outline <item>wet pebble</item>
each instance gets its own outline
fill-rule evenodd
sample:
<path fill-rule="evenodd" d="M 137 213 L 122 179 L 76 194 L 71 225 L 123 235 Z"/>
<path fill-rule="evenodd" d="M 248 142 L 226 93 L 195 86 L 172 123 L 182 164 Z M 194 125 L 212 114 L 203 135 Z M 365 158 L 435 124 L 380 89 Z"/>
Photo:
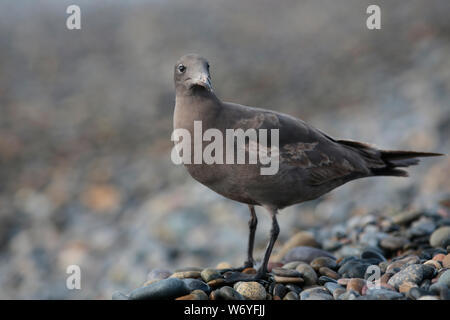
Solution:
<path fill-rule="evenodd" d="M 229 286 L 224 286 L 219 289 L 215 290 L 211 293 L 211 299 L 214 300 L 245 300 L 245 298 L 238 292 L 233 288 Z"/>
<path fill-rule="evenodd" d="M 423 265 L 419 264 L 415 264 L 407 267 L 399 272 L 395 274 L 389 279 L 388 284 L 391 285 L 397 289 L 405 282 L 410 282 L 414 284 L 420 284 L 424 277 L 424 269 Z"/>
<path fill-rule="evenodd" d="M 196 279 L 186 278 L 188 279 L 182 279 L 186 285 L 189 290 L 192 291 L 197 290 L 201 290 L 207 293 L 211 292 L 211 288 L 204 282 L 200 280 Z"/>
<path fill-rule="evenodd" d="M 301 273 L 296 270 L 277 267 L 272 269 L 272 273 L 277 276 L 282 277 L 301 277 L 302 275 Z"/>
<path fill-rule="evenodd" d="M 370 264 L 358 259 L 359 260 L 351 260 L 347 262 L 339 268 L 338 272 L 342 277 L 347 278 L 364 278 L 364 277 L 366 270 Z"/>
<path fill-rule="evenodd" d="M 239 282 L 235 284 L 234 289 L 244 297 L 247 299 L 252 300 L 265 300 L 267 294 L 265 288 L 260 283 L 256 282 Z"/>
<path fill-rule="evenodd" d="M 180 272 L 176 272 L 171 275 L 170 278 L 186 279 L 187 278 L 200 278 L 201 276 L 201 272 L 199 271 L 178 271 Z"/>
<path fill-rule="evenodd" d="M 176 300 L 209 300 L 209 298 L 207 294 L 204 291 L 200 290 L 195 290 L 190 293 L 190 294 L 176 298 Z"/>
<path fill-rule="evenodd" d="M 329 277 L 336 280 L 340 277 L 338 273 L 334 271 L 327 267 L 321 267 L 319 270 L 319 272 L 321 275 Z"/>
<path fill-rule="evenodd" d="M 450 246 L 450 226 L 444 226 L 439 228 L 433 232 L 430 238 L 430 245 L 433 247 L 439 247 L 446 248 L 449 244 Z"/>
<path fill-rule="evenodd" d="M 326 288 L 322 287 L 315 287 L 313 288 L 307 289 L 301 292 L 300 295 L 300 300 L 333 300 L 332 296 Z"/>
<path fill-rule="evenodd" d="M 317 275 L 313 268 L 309 265 L 305 263 L 300 263 L 302 264 L 297 265 L 296 270 L 301 273 L 305 284 L 306 285 L 308 286 L 316 284 L 318 279 Z"/>
<path fill-rule="evenodd" d="M 335 259 L 328 257 L 317 257 L 319 258 L 315 258 L 310 264 L 313 269 L 317 271 L 322 267 L 326 267 L 330 269 L 335 269 L 337 268 L 337 264 Z"/>
<path fill-rule="evenodd" d="M 408 243 L 408 239 L 401 237 L 393 236 L 389 236 L 384 238 L 380 241 L 380 244 L 381 248 L 388 250 L 395 251 L 401 249 Z"/>
<path fill-rule="evenodd" d="M 190 293 L 189 289 L 183 281 L 177 278 L 167 278 L 151 284 L 147 286 L 135 289 L 129 295 L 130 300 L 158 300 L 173 299 Z"/>
<path fill-rule="evenodd" d="M 217 270 L 209 268 L 202 270 L 201 274 L 200 275 L 202 279 L 206 282 L 208 282 L 210 281 L 221 277 L 221 275 Z"/>
<path fill-rule="evenodd" d="M 290 291 L 284 296 L 283 300 L 299 300 L 299 296 L 296 292 L 292 291 Z"/>

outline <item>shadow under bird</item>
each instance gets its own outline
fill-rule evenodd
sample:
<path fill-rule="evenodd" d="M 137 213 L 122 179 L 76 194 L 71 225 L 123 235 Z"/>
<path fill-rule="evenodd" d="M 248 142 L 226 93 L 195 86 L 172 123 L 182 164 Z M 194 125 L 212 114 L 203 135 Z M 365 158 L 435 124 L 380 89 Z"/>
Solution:
<path fill-rule="evenodd" d="M 267 276 L 267 266 L 275 242 L 280 230 L 277 221 L 277 211 L 288 206 L 317 198 L 337 187 L 355 179 L 376 176 L 408 176 L 407 172 L 400 168 L 418 164 L 418 157 L 428 157 L 442 155 L 437 153 L 382 150 L 361 142 L 335 139 L 301 120 L 283 113 L 221 101 L 212 90 L 209 64 L 205 58 L 195 54 L 190 54 L 182 57 L 175 65 L 174 74 L 176 97 L 174 116 L 174 129 L 184 129 L 194 136 L 194 121 L 201 121 L 203 130 L 215 128 L 225 135 L 227 129 L 279 130 L 279 171 L 273 175 L 260 175 L 261 164 L 217 164 L 184 164 L 191 176 L 201 183 L 225 197 L 248 205 L 250 210 L 249 233 L 247 259 L 242 268 L 236 268 L 235 271 L 254 266 L 253 247 L 257 221 L 255 206 L 263 206 L 270 214 L 272 221 L 269 241 L 261 264 L 256 274 L 250 275 L 237 272 L 225 273 L 225 279 L 231 282 L 238 281 L 264 280 Z M 208 144 L 203 141 L 202 148 Z"/>

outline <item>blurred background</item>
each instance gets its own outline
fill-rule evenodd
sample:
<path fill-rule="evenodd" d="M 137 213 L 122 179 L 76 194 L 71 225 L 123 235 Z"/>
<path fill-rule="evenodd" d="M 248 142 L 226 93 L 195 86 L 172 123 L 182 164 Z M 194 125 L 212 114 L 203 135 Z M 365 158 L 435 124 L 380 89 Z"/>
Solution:
<path fill-rule="evenodd" d="M 355 0 L 257 0 L 146 0 L 124 1 L 6 0 L 0 3 L 0 299 L 109 299 L 115 289 L 127 292 L 142 284 L 151 268 L 211 267 L 223 260 L 238 266 L 245 258 L 248 212 L 246 206 L 223 198 L 193 180 L 183 168 L 170 162 L 172 119 L 174 103 L 173 65 L 180 56 L 194 52 L 209 58 L 215 92 L 224 100 L 272 109 L 299 117 L 335 137 L 369 142 L 387 149 L 407 149 L 450 153 L 450 0 L 375 1 Z M 406 209 L 433 210 L 450 198 L 450 160 L 446 158 L 424 159 L 420 166 L 412 168 L 408 179 L 385 177 L 354 181 L 317 200 L 288 208 L 281 212 L 279 222 L 282 231 L 275 250 L 296 231 L 334 224 L 364 213 L 385 214 Z M 256 256 L 261 258 L 271 224 L 263 209 L 257 209 L 260 219 L 256 240 Z M 66 290 L 66 267 L 72 264 L 81 266 L 81 290 Z M 373 31 L 366 29 L 368 4 L 380 4 L 382 29 Z M 72 3 L 81 7 L 81 30 L 68 30 L 66 9 Z"/>

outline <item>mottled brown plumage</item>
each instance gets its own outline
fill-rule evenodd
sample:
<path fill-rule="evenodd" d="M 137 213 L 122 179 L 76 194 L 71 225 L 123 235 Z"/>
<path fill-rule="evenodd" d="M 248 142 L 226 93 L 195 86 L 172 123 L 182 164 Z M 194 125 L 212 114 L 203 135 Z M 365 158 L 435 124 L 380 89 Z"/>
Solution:
<path fill-rule="evenodd" d="M 202 121 L 203 131 L 210 128 L 216 128 L 225 134 L 225 129 L 279 129 L 279 149 L 280 161 L 278 174 L 265 176 L 260 173 L 261 164 L 186 164 L 187 169 L 192 177 L 223 196 L 249 205 L 252 217 L 247 266 L 253 264 L 252 251 L 256 215 L 253 219 L 255 205 L 264 206 L 271 214 L 273 223 L 270 241 L 261 267 L 255 279 L 265 277 L 268 260 L 279 230 L 276 218 L 277 211 L 282 208 L 316 198 L 347 182 L 359 178 L 383 175 L 390 176 L 407 176 L 407 172 L 397 167 L 406 167 L 419 163 L 418 157 L 436 156 L 441 154 L 406 151 L 384 151 L 360 142 L 335 139 L 297 118 L 278 112 L 220 101 L 212 90 L 210 79 L 208 62 L 200 56 L 191 54 L 183 57 L 176 64 L 174 74 L 176 93 L 176 102 L 174 116 L 174 129 L 185 128 L 193 135 L 194 121 Z M 203 147 L 209 143 L 204 141 Z"/>

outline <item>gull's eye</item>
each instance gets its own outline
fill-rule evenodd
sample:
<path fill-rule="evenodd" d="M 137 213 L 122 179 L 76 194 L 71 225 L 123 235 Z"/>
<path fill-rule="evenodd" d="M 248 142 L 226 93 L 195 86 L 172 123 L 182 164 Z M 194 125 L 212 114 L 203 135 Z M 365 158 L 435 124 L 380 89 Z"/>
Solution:
<path fill-rule="evenodd" d="M 177 69 L 180 73 L 184 73 L 186 71 L 186 67 L 184 65 L 180 64 L 177 68 Z"/>

